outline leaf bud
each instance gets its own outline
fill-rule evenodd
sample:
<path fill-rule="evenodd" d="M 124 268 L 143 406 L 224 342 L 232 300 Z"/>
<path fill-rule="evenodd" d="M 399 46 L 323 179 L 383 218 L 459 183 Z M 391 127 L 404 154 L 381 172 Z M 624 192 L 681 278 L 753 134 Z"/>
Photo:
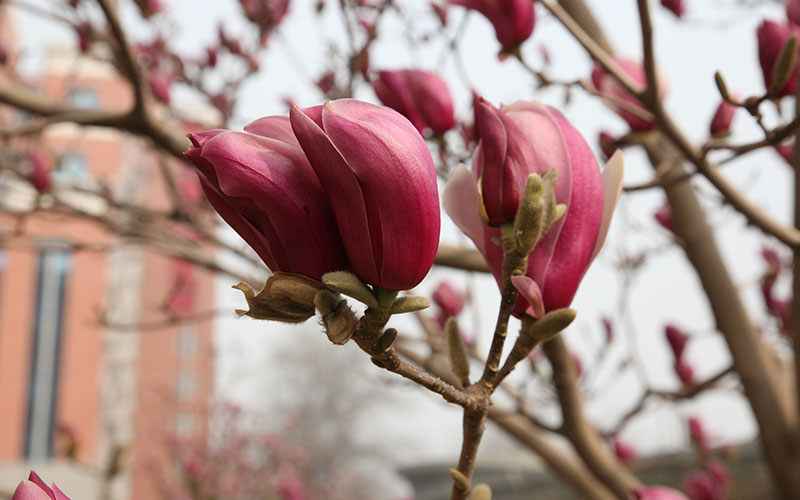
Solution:
<path fill-rule="evenodd" d="M 571 324 L 575 318 L 577 313 L 574 309 L 566 308 L 562 308 L 549 312 L 534 322 L 530 329 L 530 335 L 539 342 L 545 342 L 551 339 Z"/>
<path fill-rule="evenodd" d="M 355 274 L 345 271 L 337 271 L 324 274 L 321 281 L 330 289 L 353 298 L 365 304 L 370 307 L 376 308 L 380 307 L 378 301 L 372 292 Z"/>
<path fill-rule="evenodd" d="M 430 307 L 430 301 L 425 297 L 413 295 L 406 295 L 395 300 L 392 304 L 390 310 L 392 314 L 398 314 L 419 311 Z"/>
<path fill-rule="evenodd" d="M 473 493 L 470 500 L 491 500 L 492 496 L 491 488 L 485 483 L 482 483 L 475 486 Z"/>
<path fill-rule="evenodd" d="M 457 321 L 452 317 L 447 319 L 445 326 L 445 331 L 452 373 L 461 380 L 468 380 L 470 368 L 465 348 Z"/>
<path fill-rule="evenodd" d="M 541 177 L 537 173 L 533 173 L 528 176 L 526 184 L 525 193 L 522 201 L 519 206 L 514 223 L 514 231 L 516 238 L 516 245 L 520 254 L 527 255 L 533 251 L 541 236 L 543 231 L 543 220 L 545 213 L 545 208 L 542 190 L 543 189 Z"/>

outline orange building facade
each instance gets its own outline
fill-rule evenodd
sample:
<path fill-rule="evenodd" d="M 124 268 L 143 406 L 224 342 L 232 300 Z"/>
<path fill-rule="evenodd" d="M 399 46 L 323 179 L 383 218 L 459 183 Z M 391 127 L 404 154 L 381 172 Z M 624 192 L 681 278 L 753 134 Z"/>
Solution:
<path fill-rule="evenodd" d="M 162 488 L 170 463 L 166 446 L 171 436 L 185 432 L 205 436 L 205 421 L 196 410 L 207 406 L 212 390 L 212 321 L 181 321 L 154 329 L 166 318 L 212 310 L 213 276 L 176 258 L 159 255 L 140 246 L 135 241 L 109 232 L 96 221 L 47 210 L 49 196 L 67 196 L 65 186 L 95 188 L 106 185 L 116 201 L 138 203 L 153 210 L 169 209 L 167 192 L 159 172 L 159 162 L 166 162 L 178 177 L 194 174 L 180 162 L 153 154 L 144 141 L 106 129 L 59 125 L 49 128 L 38 144 L 55 162 L 53 195 L 39 196 L 25 180 L 0 176 L 0 493 L 11 491 L 32 467 L 48 481 L 55 481 L 72 499 L 163 499 Z M 70 54 L 52 54 L 34 86 L 44 94 L 81 107 L 125 108 L 131 104 L 131 88 L 108 69 Z M 70 202 L 97 213 L 114 209 L 101 196 L 73 194 Z M 9 108 L 0 110 L 7 124 L 27 119 Z M 21 218 L 17 216 L 36 204 L 45 209 Z"/>

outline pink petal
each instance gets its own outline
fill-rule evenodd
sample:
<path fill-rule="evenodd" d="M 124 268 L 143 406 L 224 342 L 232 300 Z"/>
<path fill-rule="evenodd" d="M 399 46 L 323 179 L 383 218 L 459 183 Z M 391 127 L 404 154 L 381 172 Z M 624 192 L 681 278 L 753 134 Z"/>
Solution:
<path fill-rule="evenodd" d="M 322 116 L 325 131 L 359 181 L 367 201 L 372 197 L 375 201 L 374 206 L 366 205 L 373 241 L 373 251 L 381 249 L 381 258 L 376 260 L 379 264 L 380 287 L 397 290 L 408 289 L 419 283 L 430 270 L 438 248 L 440 221 L 438 189 L 434 164 L 426 144 L 415 128 L 402 115 L 388 108 L 354 100 L 342 99 L 325 104 Z M 373 228 L 380 228 L 380 242 Z"/>
<path fill-rule="evenodd" d="M 528 276 L 512 276 L 511 281 L 514 286 L 519 292 L 522 297 L 527 301 L 529 305 L 525 311 L 525 313 L 535 318 L 538 318 L 544 315 L 545 309 L 541 290 L 537 283 Z"/>
<path fill-rule="evenodd" d="M 443 207 L 455 224 L 473 241 L 480 252 L 484 255 L 484 227 L 478 216 L 480 202 L 476 184 L 472 175 L 464 165 L 459 165 L 452 173 L 445 186 L 443 194 Z"/>
<path fill-rule="evenodd" d="M 604 197 L 602 221 L 592 253 L 589 262 L 590 264 L 597 255 L 602 247 L 609 231 L 611 220 L 622 190 L 624 171 L 624 161 L 622 152 L 619 149 L 606 164 L 602 174 Z"/>
<path fill-rule="evenodd" d="M 300 145 L 292 130 L 289 118 L 285 116 L 268 116 L 256 120 L 243 127 L 246 132 L 272 139 L 276 139 L 299 148 Z"/>
<path fill-rule="evenodd" d="M 307 113 L 308 111 L 293 107 L 290 112 L 290 119 L 295 134 L 311 164 L 325 189 L 325 194 L 330 203 L 353 270 L 362 280 L 373 284 L 379 282 L 379 272 L 373 250 L 373 241 L 367 216 L 366 201 L 359 179 L 323 130 Z"/>

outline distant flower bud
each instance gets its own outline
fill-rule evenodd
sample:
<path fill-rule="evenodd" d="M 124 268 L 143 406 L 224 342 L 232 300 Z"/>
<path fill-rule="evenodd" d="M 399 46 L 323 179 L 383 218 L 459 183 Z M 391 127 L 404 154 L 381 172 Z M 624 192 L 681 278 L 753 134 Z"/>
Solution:
<path fill-rule="evenodd" d="M 614 453 L 621 462 L 626 465 L 630 465 L 637 458 L 637 454 L 634 448 L 627 443 L 623 441 L 617 437 L 613 437 L 613 443 Z"/>
<path fill-rule="evenodd" d="M 686 361 L 681 359 L 676 361 L 674 365 L 674 369 L 676 374 L 682 383 L 685 388 L 693 387 L 695 384 L 694 373 L 693 369 L 690 364 Z"/>
<path fill-rule="evenodd" d="M 632 494 L 634 500 L 689 500 L 685 495 L 675 490 L 664 487 L 640 487 L 633 490 Z"/>
<path fill-rule="evenodd" d="M 776 23 L 765 19 L 757 30 L 759 60 L 766 89 L 771 90 L 773 96 L 780 97 L 794 94 L 797 84 L 797 73 L 796 68 L 790 68 L 790 73 L 787 73 L 785 83 L 779 88 L 773 89 L 775 73 L 778 62 L 785 45 L 795 31 L 790 25 Z"/>
<path fill-rule="evenodd" d="M 666 229 L 675 235 L 678 235 L 674 224 L 674 220 L 671 207 L 670 207 L 669 203 L 665 203 L 655 212 L 654 217 L 659 224 Z"/>
<path fill-rule="evenodd" d="M 480 12 L 491 22 L 495 29 L 496 36 L 505 51 L 511 49 L 519 45 L 530 37 L 533 31 L 535 23 L 535 15 L 534 2 L 530 0 L 447 0 L 452 4 L 459 5 Z"/>
<path fill-rule="evenodd" d="M 672 12 L 676 17 L 680 18 L 684 15 L 684 10 L 683 0 L 661 0 L 661 5 Z"/>
<path fill-rule="evenodd" d="M 30 171 L 29 169 L 28 179 L 36 190 L 41 193 L 49 191 L 52 186 L 52 166 L 50 160 L 42 151 L 37 150 L 29 153 Z"/>
<path fill-rule="evenodd" d="M 719 137 L 724 137 L 730 134 L 730 130 L 734 116 L 738 108 L 734 105 L 723 100 L 718 106 L 710 125 L 710 132 L 712 136 Z M 731 97 L 735 99 L 735 95 Z"/>
<path fill-rule="evenodd" d="M 450 282 L 446 281 L 441 281 L 435 290 L 432 297 L 434 304 L 442 310 L 447 317 L 455 317 L 460 313 L 464 305 L 464 294 L 456 290 Z"/>
<path fill-rule="evenodd" d="M 427 128 L 431 129 L 434 134 L 440 135 L 454 127 L 456 123 L 454 113 L 452 100 L 446 84 L 436 73 L 418 70 L 401 70 L 399 71 L 380 71 L 377 78 L 372 83 L 375 92 L 382 103 L 394 109 L 404 115 L 417 129 L 421 133 Z"/>
<path fill-rule="evenodd" d="M 591 72 L 591 81 L 601 96 L 606 98 L 608 106 L 616 112 L 627 122 L 633 131 L 647 131 L 655 129 L 655 124 L 639 115 L 648 113 L 635 96 L 631 94 L 611 75 L 597 62 Z M 616 58 L 615 62 L 624 73 L 635 83 L 639 90 L 646 88 L 647 83 L 645 73 L 640 63 L 631 60 Z M 659 93 L 658 98 L 663 100 L 667 93 L 667 82 L 658 74 L 658 87 Z M 637 110 L 642 113 L 636 113 L 631 110 Z M 624 106 L 619 104 L 624 102 Z"/>
<path fill-rule="evenodd" d="M 687 334 L 675 325 L 670 324 L 665 327 L 665 336 L 673 353 L 674 359 L 678 360 L 682 359 L 682 355 L 689 338 Z"/>

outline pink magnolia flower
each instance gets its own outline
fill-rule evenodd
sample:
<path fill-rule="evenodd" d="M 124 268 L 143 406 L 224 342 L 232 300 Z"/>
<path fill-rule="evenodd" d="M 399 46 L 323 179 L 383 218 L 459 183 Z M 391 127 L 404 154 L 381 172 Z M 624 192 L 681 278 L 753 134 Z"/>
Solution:
<path fill-rule="evenodd" d="M 36 150 L 29 153 L 30 170 L 28 176 L 28 180 L 38 192 L 43 193 L 49 191 L 52 186 L 52 177 L 51 179 L 52 168 L 50 160 L 42 151 Z"/>
<path fill-rule="evenodd" d="M 495 278 L 501 280 L 502 249 L 491 241 L 501 233 L 496 227 L 486 227 L 479 218 L 479 210 L 486 213 L 490 224 L 497 225 L 513 219 L 523 195 L 528 175 L 557 169 L 558 177 L 555 187 L 556 202 L 567 205 L 566 213 L 543 236 L 530 256 L 526 276 L 515 277 L 513 281 L 522 294 L 516 305 L 514 314 L 520 316 L 525 313 L 537 317 L 546 311 L 569 306 L 586 269 L 602 247 L 621 188 L 623 165 L 621 154 L 616 154 L 608 163 L 602 175 L 589 146 L 574 127 L 556 109 L 534 102 L 520 101 L 498 109 L 482 99 L 477 112 L 480 141 L 474 156 L 472 175 L 463 167 L 457 168 L 445 188 L 444 205 L 451 218 L 469 236 L 486 259 Z"/>
<path fill-rule="evenodd" d="M 669 203 L 665 203 L 655 212 L 654 217 L 659 224 L 666 229 L 677 236 L 676 227 L 675 229 L 673 214 Z"/>
<path fill-rule="evenodd" d="M 689 363 L 684 360 L 680 359 L 675 361 L 674 368 L 675 372 L 678 377 L 684 386 L 685 387 L 691 387 L 695 385 L 694 373 L 693 369 Z"/>
<path fill-rule="evenodd" d="M 217 66 L 218 56 L 217 47 L 206 47 L 206 59 L 204 65 L 210 68 Z"/>
<path fill-rule="evenodd" d="M 691 441 L 695 443 L 701 451 L 705 452 L 709 446 L 709 440 L 702 422 L 696 417 L 690 417 L 687 422 L 689 430 L 689 434 Z"/>
<path fill-rule="evenodd" d="M 790 142 L 785 142 L 774 146 L 776 151 L 784 160 L 790 166 L 794 166 L 795 146 L 794 140 Z"/>
<path fill-rule="evenodd" d="M 448 0 L 450 3 L 480 12 L 491 22 L 495 29 L 496 35 L 504 50 L 511 49 L 519 45 L 531 36 L 535 23 L 534 1 L 530 0 Z"/>
<path fill-rule="evenodd" d="M 630 465 L 637 458 L 637 454 L 634 448 L 627 443 L 621 440 L 617 437 L 614 437 L 612 442 L 615 454 L 622 463 L 626 465 Z"/>
<path fill-rule="evenodd" d="M 681 358 L 689 338 L 686 333 L 675 325 L 670 324 L 665 327 L 665 336 L 676 360 L 680 360 Z"/>
<path fill-rule="evenodd" d="M 680 492 L 669 488 L 657 486 L 658 487 L 643 487 L 637 488 L 632 491 L 633 498 L 637 500 L 690 500 Z"/>
<path fill-rule="evenodd" d="M 155 15 L 163 11 L 164 11 L 164 6 L 161 0 L 134 0 L 139 8 L 142 15 L 146 20 Z"/>
<path fill-rule="evenodd" d="M 408 118 L 421 134 L 428 127 L 439 136 L 456 125 L 452 100 L 446 84 L 436 73 L 418 70 L 401 70 L 399 71 L 379 71 L 377 79 L 372 81 L 373 89 L 382 103 L 396 110 Z"/>
<path fill-rule="evenodd" d="M 277 487 L 277 492 L 283 500 L 306 500 L 307 496 L 306 495 L 305 488 L 298 478 L 294 476 L 289 476 L 288 477 L 281 479 Z"/>
<path fill-rule="evenodd" d="M 734 116 L 738 108 L 734 105 L 724 100 L 718 106 L 710 124 L 710 134 L 716 137 L 723 137 L 729 135 Z"/>
<path fill-rule="evenodd" d="M 645 113 L 647 112 L 635 96 L 631 94 L 611 75 L 598 63 L 596 63 L 591 74 L 593 84 L 602 97 L 606 98 L 610 107 L 620 115 L 629 125 L 633 131 L 647 131 L 655 128 L 655 124 L 639 115 L 638 112 Z M 626 59 L 619 58 L 615 59 L 617 65 L 628 77 L 636 83 L 640 90 L 646 88 L 646 77 L 642 66 L 637 62 Z M 659 99 L 663 99 L 667 92 L 667 85 L 663 78 L 659 75 L 658 81 Z"/>
<path fill-rule="evenodd" d="M 147 80 L 154 97 L 160 102 L 169 105 L 171 93 L 170 91 L 173 80 L 171 75 L 161 72 L 150 72 L 147 76 Z"/>
<path fill-rule="evenodd" d="M 455 289 L 449 281 L 441 281 L 434 292 L 432 297 L 433 301 L 443 312 L 448 317 L 455 317 L 460 313 L 464 305 L 464 295 Z"/>
<path fill-rule="evenodd" d="M 786 12 L 788 20 L 795 26 L 800 27 L 800 0 L 787 0 L 786 5 Z"/>
<path fill-rule="evenodd" d="M 661 5 L 672 12 L 676 17 L 680 18 L 684 15 L 685 8 L 683 4 L 683 0 L 661 0 Z"/>
<path fill-rule="evenodd" d="M 279 25 L 288 12 L 289 0 L 240 0 L 241 5 L 247 18 L 256 25 L 257 25 L 262 33 L 269 32 Z"/>
<path fill-rule="evenodd" d="M 41 478 L 33 471 L 31 471 L 28 480 L 22 481 L 16 488 L 11 500 L 71 500 L 53 483 L 52 488 L 47 486 Z"/>
<path fill-rule="evenodd" d="M 78 48 L 81 53 L 87 53 L 91 47 L 93 40 L 93 29 L 91 24 L 87 21 L 81 21 L 74 26 L 75 32 L 78 37 Z"/>
<path fill-rule="evenodd" d="M 375 286 L 397 290 L 412 288 L 421 281 L 432 265 L 438 245 L 440 223 L 436 177 L 432 159 L 423 139 L 407 120 L 391 109 L 353 100 L 345 99 L 306 109 L 292 108 L 290 118 L 272 116 L 260 119 L 247 125 L 244 133 L 215 130 L 189 135 L 194 146 L 184 154 L 198 167 L 207 197 L 217 211 L 254 249 L 271 270 L 299 273 L 318 280 L 325 272 L 350 269 L 364 281 Z"/>
<path fill-rule="evenodd" d="M 762 71 L 764 82 L 767 89 L 771 88 L 774 68 L 783 47 L 796 30 L 788 24 L 781 24 L 768 20 L 764 20 L 757 30 L 758 50 L 759 61 Z M 776 90 L 775 95 L 781 97 L 794 94 L 797 84 L 797 71 L 793 71 L 786 83 L 782 88 Z"/>

